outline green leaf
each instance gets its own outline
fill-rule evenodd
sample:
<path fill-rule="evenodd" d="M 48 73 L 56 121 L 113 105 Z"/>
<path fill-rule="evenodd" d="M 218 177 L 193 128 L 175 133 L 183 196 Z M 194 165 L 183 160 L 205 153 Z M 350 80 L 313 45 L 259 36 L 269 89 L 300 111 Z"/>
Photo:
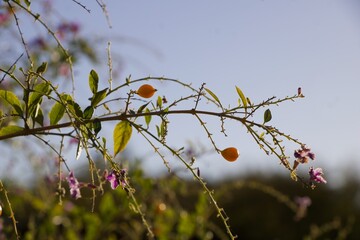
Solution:
<path fill-rule="evenodd" d="M 32 92 L 30 93 L 28 105 L 29 105 L 29 114 L 31 117 L 33 113 L 35 110 L 35 115 L 32 117 L 36 117 L 36 115 L 38 110 L 37 109 L 39 108 L 42 101 L 42 97 L 45 95 L 48 95 L 51 91 L 49 83 L 44 82 L 39 84 L 34 87 Z"/>
<path fill-rule="evenodd" d="M 92 123 L 88 123 L 86 124 L 81 124 L 79 128 L 80 129 L 82 138 L 86 141 L 87 141 L 92 134 L 89 129 L 89 125 Z"/>
<path fill-rule="evenodd" d="M 36 73 L 40 74 L 45 72 L 47 68 L 47 62 L 44 62 L 37 68 Z"/>
<path fill-rule="evenodd" d="M 267 109 L 264 113 L 264 123 L 268 122 L 272 119 L 272 115 L 270 109 Z"/>
<path fill-rule="evenodd" d="M 101 125 L 101 121 L 98 119 L 94 119 L 93 124 L 93 129 L 96 136 L 100 131 L 102 127 Z"/>
<path fill-rule="evenodd" d="M 248 104 L 248 102 L 245 96 L 240 88 L 236 86 L 236 90 L 242 102 L 244 107 L 246 108 Z"/>
<path fill-rule="evenodd" d="M 62 95 L 61 93 L 61 99 L 65 102 L 69 102 L 73 101 L 73 99 L 71 95 L 63 93 Z"/>
<path fill-rule="evenodd" d="M 44 118 L 42 110 L 40 106 L 40 104 L 38 104 L 38 107 L 36 109 L 33 120 L 42 126 L 43 126 Z"/>
<path fill-rule="evenodd" d="M 219 103 L 220 106 L 222 106 L 220 101 L 218 97 L 209 89 L 208 88 L 204 88 L 208 94 L 210 94 L 214 100 L 218 103 Z"/>
<path fill-rule="evenodd" d="M 147 103 L 139 107 L 139 110 L 138 108 L 137 113 L 142 113 L 143 111 L 147 106 L 150 102 L 147 102 Z"/>
<path fill-rule="evenodd" d="M 259 136 L 260 139 L 264 139 L 265 133 L 266 132 L 262 132 Z"/>
<path fill-rule="evenodd" d="M 161 110 L 162 106 L 162 102 L 163 104 L 162 97 L 158 96 L 157 101 L 157 108 L 158 106 Z"/>
<path fill-rule="evenodd" d="M 131 137 L 132 132 L 132 128 L 131 124 L 127 121 L 121 121 L 115 126 L 113 134 L 114 148 L 114 156 L 115 158 L 116 154 L 124 150 L 128 143 Z"/>
<path fill-rule="evenodd" d="M 24 1 L 26 5 L 28 10 L 30 10 L 31 1 L 29 0 L 24 0 Z"/>
<path fill-rule="evenodd" d="M 159 127 L 159 125 L 156 125 L 157 133 L 158 137 L 162 139 L 163 141 L 166 136 L 167 131 L 166 126 L 166 125 L 165 121 L 162 121 Z"/>
<path fill-rule="evenodd" d="M 107 88 L 105 89 L 104 89 L 94 94 L 92 98 L 91 99 L 91 106 L 95 107 L 96 106 L 106 97 L 107 92 L 108 88 Z"/>
<path fill-rule="evenodd" d="M 34 87 L 32 92 L 30 93 L 29 102 L 30 105 L 35 102 L 36 102 L 37 105 L 39 99 L 44 95 L 48 95 L 51 91 L 49 83 L 45 82 L 42 82 Z"/>
<path fill-rule="evenodd" d="M 73 100 L 72 96 L 68 94 L 63 94 L 61 95 L 61 99 L 65 104 L 65 105 L 68 109 L 68 110 L 71 114 L 75 114 L 78 117 L 83 118 L 83 113 L 81 108 L 79 104 Z"/>
<path fill-rule="evenodd" d="M 145 121 L 145 122 L 147 125 L 148 127 L 151 121 L 152 117 L 151 115 L 146 115 L 145 117 L 144 115 Z M 145 113 L 150 113 L 150 111 L 147 107 L 145 110 Z"/>
<path fill-rule="evenodd" d="M 16 112 L 20 115 L 23 113 L 20 101 L 16 95 L 13 92 L 4 90 L 0 90 L 0 97 L 6 101 L 7 103 L 11 105 Z"/>
<path fill-rule="evenodd" d="M 2 136 L 15 133 L 23 130 L 25 128 L 19 127 L 21 126 L 9 125 L 11 126 L 6 126 L 0 129 L 0 136 Z"/>
<path fill-rule="evenodd" d="M 88 106 L 84 111 L 84 113 L 83 117 L 86 119 L 91 119 L 92 116 L 94 112 L 94 108 L 92 106 Z"/>
<path fill-rule="evenodd" d="M 157 125 L 156 124 L 157 134 L 159 138 L 160 138 L 162 134 L 161 132 L 161 128 Z"/>
<path fill-rule="evenodd" d="M 58 102 L 56 102 L 51 109 L 49 113 L 50 123 L 50 125 L 54 125 L 56 124 L 60 121 L 63 116 L 65 112 L 65 106 L 62 104 Z"/>
<path fill-rule="evenodd" d="M 64 101 L 62 102 L 66 102 L 66 106 L 67 106 L 69 111 L 74 114 L 78 117 L 82 118 L 83 117 L 83 113 L 79 104 L 74 101 L 71 95 L 67 94 L 63 94 L 62 93 L 61 98 Z"/>
<path fill-rule="evenodd" d="M 68 107 L 71 112 L 74 113 L 75 113 L 76 116 L 82 118 L 83 118 L 83 113 L 80 106 L 79 105 L 79 104 L 71 100 L 70 100 L 66 103 L 68 103 Z"/>
<path fill-rule="evenodd" d="M 99 78 L 97 72 L 95 70 L 91 70 L 89 76 L 89 85 L 91 90 L 93 94 L 97 93 L 98 87 Z"/>
<path fill-rule="evenodd" d="M 249 97 L 246 97 L 247 102 L 250 106 L 251 104 L 251 102 Z"/>

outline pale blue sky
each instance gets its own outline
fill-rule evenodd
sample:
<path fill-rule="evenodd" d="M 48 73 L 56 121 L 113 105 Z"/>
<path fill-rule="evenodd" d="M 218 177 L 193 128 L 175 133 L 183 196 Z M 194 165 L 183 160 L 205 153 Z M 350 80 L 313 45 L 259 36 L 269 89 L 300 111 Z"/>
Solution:
<path fill-rule="evenodd" d="M 273 117 L 272 123 L 277 127 L 308 144 L 317 155 L 317 160 L 311 165 L 323 167 L 326 175 L 330 177 L 340 169 L 350 167 L 360 170 L 359 138 L 360 134 L 360 113 L 358 92 L 360 88 L 360 2 L 355 0 L 282 1 L 278 0 L 220 1 L 106 1 L 113 29 L 109 29 L 104 16 L 95 1 L 81 1 L 91 9 L 91 15 L 69 1 L 58 3 L 62 15 L 80 21 L 86 33 L 105 39 L 97 46 L 106 57 L 107 40 L 111 41 L 113 54 L 121 54 L 125 65 L 117 81 L 122 81 L 129 73 L 135 78 L 151 75 L 169 77 L 192 83 L 197 88 L 204 82 L 227 104 L 236 104 L 237 98 L 235 85 L 239 86 L 253 101 L 263 100 L 274 95 L 278 97 L 295 94 L 300 85 L 306 98 L 293 103 L 286 104 L 272 109 Z M 263 154 L 245 131 L 237 125 L 229 125 L 230 136 L 226 138 L 217 133 L 219 129 L 217 122 L 208 121 L 221 148 L 230 145 L 238 147 L 241 153 L 240 159 L 234 163 L 226 163 L 217 155 L 209 155 L 198 162 L 204 176 L 236 175 L 251 170 L 281 169 L 276 160 Z M 183 146 L 188 140 L 199 141 L 206 146 L 210 145 L 197 122 L 188 117 L 184 119 L 171 119 L 174 126 L 182 126 L 170 129 L 169 143 L 175 146 Z M 157 159 L 152 155 L 144 158 L 146 168 L 164 170 L 161 159 Z M 159 88 L 159 94 L 176 95 L 181 89 L 172 85 L 155 85 Z M 139 138 L 134 137 L 129 145 L 135 152 L 143 144 Z M 77 69 L 80 75 L 86 76 L 92 67 L 87 65 Z M 151 152 L 150 149 L 136 152 L 141 158 Z M 104 58 L 102 74 L 106 75 L 106 58 Z M 293 145 L 289 145 L 288 152 L 293 153 Z"/>

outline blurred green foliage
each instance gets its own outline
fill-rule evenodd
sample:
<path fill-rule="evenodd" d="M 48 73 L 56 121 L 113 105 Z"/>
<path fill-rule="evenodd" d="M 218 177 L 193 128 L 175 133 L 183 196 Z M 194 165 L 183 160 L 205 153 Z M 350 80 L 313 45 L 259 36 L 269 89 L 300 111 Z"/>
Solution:
<path fill-rule="evenodd" d="M 316 191 L 311 190 L 280 176 L 264 177 L 254 175 L 245 178 L 228 180 L 212 185 L 217 198 L 228 214 L 233 232 L 237 234 L 240 239 L 360 239 L 360 208 L 358 199 L 360 193 L 359 182 L 349 179 L 342 187 L 335 189 L 325 186 L 318 187 Z M 54 184 L 40 179 L 33 189 L 28 189 L 11 186 L 11 182 L 6 182 L 11 202 L 18 224 L 18 229 L 23 239 L 146 239 L 146 229 L 127 196 L 126 192 L 120 188 L 116 190 L 106 189 L 103 195 L 98 195 L 94 212 L 91 212 L 92 206 L 90 189 L 82 189 L 83 198 L 76 200 L 65 198 L 60 206 Z M 216 217 L 216 213 L 207 197 L 195 182 L 181 179 L 175 175 L 171 175 L 161 178 L 154 178 L 146 177 L 140 168 L 131 172 L 131 181 L 137 190 L 136 195 L 152 227 L 157 239 L 225 239 L 229 238 L 221 227 L 220 220 Z M 295 213 L 284 201 L 293 201 L 296 196 L 309 196 L 312 202 L 305 217 L 299 220 L 295 220 Z M 3 211 L 1 218 L 3 231 L 0 239 L 11 239 L 15 238 L 12 224 L 6 204 L 2 201 Z M 80 176 L 81 180 L 87 176 Z"/>

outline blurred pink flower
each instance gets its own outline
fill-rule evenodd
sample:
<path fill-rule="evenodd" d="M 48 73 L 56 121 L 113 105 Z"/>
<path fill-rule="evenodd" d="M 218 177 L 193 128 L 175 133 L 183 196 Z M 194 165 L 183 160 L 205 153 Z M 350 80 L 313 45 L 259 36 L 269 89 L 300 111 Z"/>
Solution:
<path fill-rule="evenodd" d="M 60 38 L 65 38 L 68 33 L 72 34 L 74 35 L 78 33 L 80 29 L 80 25 L 78 23 L 72 22 L 63 22 L 65 23 L 61 23 L 57 28 L 57 32 Z"/>

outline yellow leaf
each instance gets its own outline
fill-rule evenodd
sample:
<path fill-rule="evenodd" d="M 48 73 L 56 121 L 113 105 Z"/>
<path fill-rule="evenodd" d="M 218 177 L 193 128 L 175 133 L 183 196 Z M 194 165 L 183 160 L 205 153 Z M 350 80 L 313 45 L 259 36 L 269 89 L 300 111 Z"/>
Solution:
<path fill-rule="evenodd" d="M 132 132 L 132 128 L 131 124 L 127 121 L 121 121 L 115 126 L 113 134 L 114 146 L 114 157 L 120 152 L 124 150 L 128 143 L 131 137 Z"/>

